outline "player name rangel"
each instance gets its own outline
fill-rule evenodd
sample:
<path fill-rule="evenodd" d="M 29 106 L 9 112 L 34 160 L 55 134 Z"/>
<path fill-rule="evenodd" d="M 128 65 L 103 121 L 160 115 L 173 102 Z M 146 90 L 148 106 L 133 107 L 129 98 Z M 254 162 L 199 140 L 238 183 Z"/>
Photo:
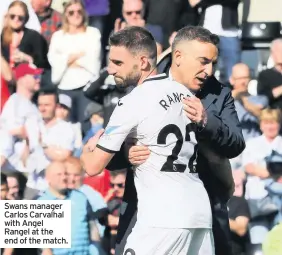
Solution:
<path fill-rule="evenodd" d="M 177 103 L 181 103 L 182 99 L 185 97 L 184 94 L 176 92 L 175 92 L 170 95 L 166 95 L 166 98 L 162 99 L 159 103 L 166 111 L 170 106 L 171 105 Z M 189 95 L 185 96 L 187 97 L 187 98 L 191 96 Z"/>

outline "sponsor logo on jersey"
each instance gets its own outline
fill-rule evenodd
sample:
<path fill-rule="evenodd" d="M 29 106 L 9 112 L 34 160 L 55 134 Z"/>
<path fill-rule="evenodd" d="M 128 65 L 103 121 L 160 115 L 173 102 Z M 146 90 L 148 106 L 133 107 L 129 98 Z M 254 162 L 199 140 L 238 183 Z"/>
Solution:
<path fill-rule="evenodd" d="M 118 128 L 120 127 L 118 126 L 110 126 L 106 128 L 105 133 L 107 135 L 108 135 Z"/>

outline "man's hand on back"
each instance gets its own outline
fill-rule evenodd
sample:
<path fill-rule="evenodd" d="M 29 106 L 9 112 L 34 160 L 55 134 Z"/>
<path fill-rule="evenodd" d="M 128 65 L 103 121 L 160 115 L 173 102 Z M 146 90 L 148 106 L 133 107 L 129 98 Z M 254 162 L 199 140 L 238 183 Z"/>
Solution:
<path fill-rule="evenodd" d="M 133 165 L 140 165 L 144 163 L 149 157 L 150 153 L 150 150 L 145 146 L 139 146 L 133 145 L 129 150 L 129 158 L 128 156 L 129 162 Z"/>

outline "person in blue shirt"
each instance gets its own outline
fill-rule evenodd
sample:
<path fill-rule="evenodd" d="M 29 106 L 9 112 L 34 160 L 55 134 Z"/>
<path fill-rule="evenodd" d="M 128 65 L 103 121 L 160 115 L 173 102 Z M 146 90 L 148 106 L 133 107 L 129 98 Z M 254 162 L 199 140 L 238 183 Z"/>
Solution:
<path fill-rule="evenodd" d="M 76 189 L 82 192 L 87 198 L 91 206 L 92 210 L 92 214 L 98 229 L 100 238 L 103 238 L 105 229 L 104 225 L 100 224 L 100 221 L 105 222 L 108 215 L 108 209 L 106 204 L 102 196 L 99 192 L 95 190 L 91 187 L 83 183 L 84 171 L 81 165 L 80 160 L 74 157 L 69 157 L 65 162 L 67 173 L 67 180 L 69 189 Z M 97 254 L 101 255 L 105 254 L 100 245 L 99 242 L 91 242 L 90 248 L 93 252 L 93 254 Z"/>
<path fill-rule="evenodd" d="M 67 180 L 66 167 L 63 162 L 52 162 L 47 168 L 45 173 L 46 177 L 49 187 L 42 195 L 37 198 L 37 200 L 70 200 L 71 202 L 71 248 L 63 248 L 43 249 L 43 255 L 47 254 L 58 255 L 97 255 L 91 252 L 90 248 L 90 244 L 92 240 L 99 241 L 99 235 L 95 223 L 92 219 L 92 209 L 85 195 L 81 192 L 77 190 L 72 190 L 68 189 L 67 184 Z"/>

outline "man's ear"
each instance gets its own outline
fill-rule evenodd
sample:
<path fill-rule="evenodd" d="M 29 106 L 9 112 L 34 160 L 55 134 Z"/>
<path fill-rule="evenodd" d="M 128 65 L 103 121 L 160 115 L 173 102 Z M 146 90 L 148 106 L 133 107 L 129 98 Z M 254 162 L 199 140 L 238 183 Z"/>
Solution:
<path fill-rule="evenodd" d="M 151 68 L 151 63 L 150 63 L 148 58 L 146 56 L 142 56 L 140 59 L 141 64 L 140 62 L 140 64 L 141 70 L 150 70 Z"/>
<path fill-rule="evenodd" d="M 180 66 L 182 59 L 182 54 L 180 50 L 176 50 L 172 53 L 173 55 L 174 61 L 177 66 Z"/>
<path fill-rule="evenodd" d="M 229 82 L 232 86 L 233 87 L 234 82 L 235 82 L 232 76 L 232 74 L 229 79 Z"/>

